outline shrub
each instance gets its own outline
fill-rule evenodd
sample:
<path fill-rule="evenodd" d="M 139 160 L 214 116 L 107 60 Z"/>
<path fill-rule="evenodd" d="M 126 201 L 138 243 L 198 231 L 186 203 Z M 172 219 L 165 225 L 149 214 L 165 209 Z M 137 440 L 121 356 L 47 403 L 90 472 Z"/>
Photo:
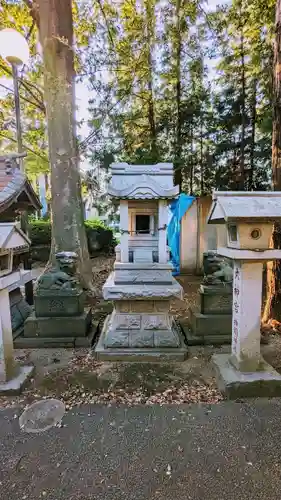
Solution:
<path fill-rule="evenodd" d="M 103 222 L 98 219 L 94 219 L 85 221 L 85 226 L 90 256 L 102 252 L 108 253 L 111 252 L 116 244 L 112 230 L 106 226 Z M 51 221 L 40 219 L 29 219 L 29 231 L 32 247 L 42 245 L 51 245 Z"/>
<path fill-rule="evenodd" d="M 31 240 L 31 244 L 32 246 L 43 245 L 50 245 L 51 243 L 51 225 L 50 221 L 41 219 L 35 220 L 37 219 L 34 219 L 29 221 L 29 236 Z"/>

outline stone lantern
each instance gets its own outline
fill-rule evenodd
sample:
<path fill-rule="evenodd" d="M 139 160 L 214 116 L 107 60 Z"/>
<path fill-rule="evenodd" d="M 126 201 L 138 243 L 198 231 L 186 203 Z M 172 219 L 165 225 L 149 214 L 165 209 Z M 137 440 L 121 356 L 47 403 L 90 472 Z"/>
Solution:
<path fill-rule="evenodd" d="M 169 256 L 166 233 L 168 213 L 167 202 L 178 195 L 178 187 L 173 187 L 173 165 L 164 163 L 153 165 L 130 165 L 125 162 L 111 165 L 112 179 L 108 191 L 115 201 L 120 202 L 120 223 L 121 241 L 116 250 L 116 259 L 113 271 L 103 287 L 103 297 L 114 302 L 114 309 L 111 315 L 107 317 L 95 352 L 99 359 L 159 359 L 163 358 L 174 359 L 185 359 L 186 349 L 181 333 L 169 312 L 171 298 L 182 297 L 182 288 L 171 274 L 172 267 L 168 262 Z"/>
<path fill-rule="evenodd" d="M 274 260 L 281 259 L 281 250 L 270 249 L 270 243 L 274 222 L 281 220 L 281 192 L 214 192 L 213 201 L 207 223 L 219 225 L 217 254 L 233 260 L 232 336 L 232 351 L 230 357 L 224 354 L 214 355 L 213 359 L 218 372 L 220 388 L 231 397 L 269 395 L 277 392 L 281 393 L 281 377 L 262 357 L 260 351 L 260 330 L 262 299 L 262 286 L 263 266 L 265 262 Z"/>

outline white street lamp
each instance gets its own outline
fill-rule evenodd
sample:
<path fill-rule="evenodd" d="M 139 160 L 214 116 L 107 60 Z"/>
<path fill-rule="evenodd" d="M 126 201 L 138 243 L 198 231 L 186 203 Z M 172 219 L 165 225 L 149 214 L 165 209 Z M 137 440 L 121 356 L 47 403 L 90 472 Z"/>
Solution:
<path fill-rule="evenodd" d="M 23 151 L 22 139 L 22 135 L 20 115 L 19 86 L 18 88 L 18 67 L 28 62 L 29 56 L 29 49 L 28 44 L 24 36 L 15 30 L 13 29 L 7 28 L 0 31 L 0 53 L 1 57 L 11 64 L 12 70 L 14 89 L 14 94 L 16 118 L 17 137 L 18 149 L 19 154 Z M 20 164 L 22 168 L 22 163 L 20 160 Z"/>
<path fill-rule="evenodd" d="M 19 67 L 28 62 L 29 56 L 29 49 L 28 44 L 24 36 L 15 30 L 13 29 L 7 28 L 0 31 L 0 56 L 10 64 L 12 68 L 12 72 L 14 89 L 14 96 L 16 119 L 17 140 L 18 150 L 19 154 L 23 152 L 22 134 L 20 112 L 19 86 L 18 83 L 18 67 Z M 33 286 L 32 281 L 25 283 L 25 293 L 26 299 L 29 304 L 33 304 Z M 28 221 L 27 212 L 23 212 L 21 215 L 21 229 L 26 233 L 28 233 Z M 23 261 L 24 269 L 31 269 L 31 262 L 28 254 L 26 253 Z M 20 169 L 23 173 L 23 162 L 21 156 L 19 160 Z"/>
<path fill-rule="evenodd" d="M 7 28 L 0 31 L 0 54 L 3 59 L 7 60 L 10 64 L 18 66 L 22 65 L 27 63 L 29 59 L 29 49 L 28 44 L 26 40 L 22 34 L 13 29 Z"/>

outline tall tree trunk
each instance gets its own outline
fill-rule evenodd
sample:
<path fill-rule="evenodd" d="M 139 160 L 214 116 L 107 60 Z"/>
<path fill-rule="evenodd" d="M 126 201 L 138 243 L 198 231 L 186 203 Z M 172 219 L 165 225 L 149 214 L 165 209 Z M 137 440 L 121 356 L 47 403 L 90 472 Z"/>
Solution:
<path fill-rule="evenodd" d="M 245 70 L 245 62 L 244 39 L 244 30 L 242 24 L 241 28 L 240 41 L 241 70 L 241 94 L 242 99 L 241 106 L 241 135 L 240 158 L 240 189 L 243 190 L 245 189 L 245 141 L 246 119 L 246 108 L 245 104 L 246 98 L 246 93 Z M 240 14 L 242 19 L 242 13 L 240 9 Z"/>
<path fill-rule="evenodd" d="M 272 163 L 273 185 L 274 190 L 281 191 L 281 0 L 277 0 L 276 4 L 275 23 L 274 65 L 273 70 L 274 77 L 273 80 L 273 122 L 272 145 Z M 267 279 L 267 299 L 263 316 L 263 322 L 266 322 L 270 319 L 275 319 L 281 322 L 281 261 L 276 261 L 268 266 Z M 277 249 L 281 249 L 281 224 L 275 224 L 272 239 L 273 247 Z"/>
<path fill-rule="evenodd" d="M 190 160 L 189 164 L 190 168 L 190 174 L 189 193 L 191 195 L 193 195 L 193 180 L 194 174 L 193 155 L 193 122 L 191 122 L 190 129 Z"/>
<path fill-rule="evenodd" d="M 250 153 L 250 167 L 249 176 L 248 189 L 251 190 L 253 189 L 253 184 L 255 156 L 255 143 L 256 121 L 256 104 L 257 84 L 257 80 L 255 79 L 253 80 L 252 93 L 252 102 L 251 123 L 251 132 Z"/>
<path fill-rule="evenodd" d="M 182 157 L 182 124 L 181 101 L 181 96 L 182 92 L 181 83 L 181 68 L 182 46 L 181 21 L 181 4 L 182 0 L 177 0 L 176 3 L 176 100 L 177 116 L 176 127 L 175 162 L 175 184 L 179 186 L 180 192 L 182 185 L 182 170 L 181 165 Z"/>
<path fill-rule="evenodd" d="M 200 194 L 202 195 L 204 192 L 204 170 L 203 151 L 203 122 L 202 111 L 200 111 Z"/>
<path fill-rule="evenodd" d="M 55 253 L 59 251 L 75 251 L 78 255 L 78 270 L 81 281 L 85 287 L 89 287 L 92 275 L 84 223 L 83 208 L 81 192 L 81 183 L 78 162 L 75 123 L 74 65 L 73 46 L 73 25 L 71 0 L 37 0 L 38 4 L 39 24 L 39 35 L 43 52 L 44 70 L 44 90 L 46 105 L 51 172 L 52 240 L 53 258 Z"/>
<path fill-rule="evenodd" d="M 147 40 L 146 39 L 147 47 L 146 46 L 147 53 L 148 75 L 148 83 L 147 81 L 148 89 L 148 117 L 150 133 L 151 145 L 151 154 L 153 162 L 158 160 L 157 149 L 157 135 L 155 117 L 155 111 L 153 89 L 153 62 L 152 57 L 154 34 L 154 26 L 155 18 L 154 5 L 154 1 L 150 0 L 146 0 L 145 4 L 146 18 Z"/>

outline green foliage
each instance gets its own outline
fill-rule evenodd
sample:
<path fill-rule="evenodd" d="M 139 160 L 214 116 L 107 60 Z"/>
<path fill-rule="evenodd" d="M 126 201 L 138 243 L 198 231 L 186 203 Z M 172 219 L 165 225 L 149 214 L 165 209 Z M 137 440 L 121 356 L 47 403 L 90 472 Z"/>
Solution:
<path fill-rule="evenodd" d="M 103 0 L 103 10 L 97 10 L 97 28 L 85 58 L 85 64 L 88 69 L 90 87 L 100 98 L 90 101 L 91 125 L 95 131 L 92 148 L 89 140 L 89 157 L 92 164 L 103 167 L 102 158 L 107 154 L 113 155 L 115 161 L 127 161 L 131 163 L 151 163 L 159 161 L 172 161 L 175 167 L 177 182 L 181 182 L 183 189 L 196 194 L 210 191 L 214 188 L 233 189 L 265 189 L 269 187 L 271 167 L 271 145 L 272 45 L 274 10 L 275 1 L 243 0 L 232 0 L 210 12 L 205 12 L 205 4 L 200 0 L 183 2 L 179 0 L 151 1 L 123 0 L 113 5 L 110 0 Z M 96 66 L 92 74 L 93 59 Z M 105 71 L 106 78 L 99 77 Z"/>
<path fill-rule="evenodd" d="M 87 234 L 89 250 L 91 255 L 93 255 L 98 252 L 111 252 L 116 244 L 113 234 L 113 231 L 101 221 L 99 219 L 85 220 L 86 235 Z M 51 247 L 51 221 L 49 220 L 29 218 L 29 232 L 32 246 L 46 245 Z"/>
<path fill-rule="evenodd" d="M 51 243 L 51 222 L 43 219 L 34 220 L 36 219 L 34 219 L 29 221 L 29 232 L 31 243 L 33 246 L 40 245 L 50 245 Z"/>
<path fill-rule="evenodd" d="M 107 227 L 104 222 L 97 218 L 93 218 L 95 219 L 89 219 L 85 221 L 85 225 L 86 229 L 91 230 L 89 229 L 94 229 L 98 231 L 110 230 L 111 229 Z"/>
<path fill-rule="evenodd" d="M 232 0 L 210 11 L 203 0 L 121 0 L 117 3 L 110 0 L 77 0 L 72 2 L 76 44 L 75 59 L 79 81 L 84 79 L 89 88 L 90 136 L 79 145 L 80 151 L 86 155 L 92 168 L 106 172 L 111 161 L 127 161 L 131 163 L 151 163 L 170 160 L 174 163 L 176 180 L 184 190 L 196 194 L 210 192 L 213 188 L 226 189 L 266 189 L 270 186 L 272 114 L 272 42 L 274 34 L 274 16 L 275 0 Z M 24 70 L 20 88 L 24 136 L 24 143 L 28 151 L 25 168 L 30 176 L 49 170 L 43 92 L 42 62 L 36 48 L 36 30 L 25 2 L 15 0 L 13 4 L 0 0 L 0 27 L 13 27 L 28 36 L 31 52 L 30 64 Z M 15 126 L 12 93 L 1 101 L 0 124 L 0 147 L 9 150 L 15 148 Z M 91 173 L 82 180 L 83 189 L 92 195 L 92 202 L 107 209 L 107 200 L 99 201 L 100 187 L 99 175 Z M 0 60 L 0 75 L 10 76 L 10 70 L 6 63 Z"/>

